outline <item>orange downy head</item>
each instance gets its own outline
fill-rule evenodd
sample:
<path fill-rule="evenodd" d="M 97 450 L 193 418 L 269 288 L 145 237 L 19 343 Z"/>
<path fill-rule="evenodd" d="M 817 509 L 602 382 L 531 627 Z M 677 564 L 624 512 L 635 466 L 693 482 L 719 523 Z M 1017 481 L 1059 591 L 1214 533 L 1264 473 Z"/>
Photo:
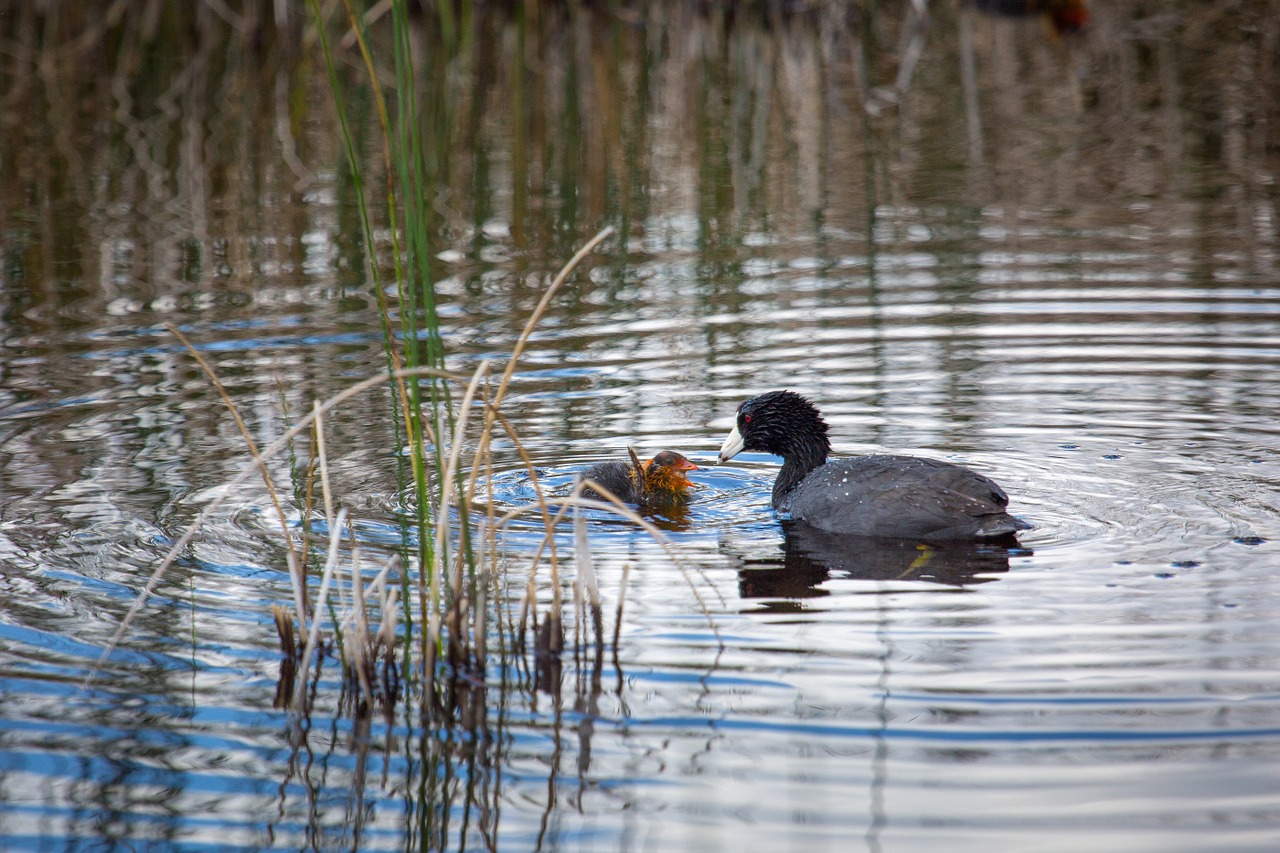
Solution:
<path fill-rule="evenodd" d="M 672 451 L 662 451 L 645 463 L 645 488 L 647 493 L 654 494 L 683 495 L 691 484 L 684 472 L 699 469 L 696 465 L 679 453 Z"/>

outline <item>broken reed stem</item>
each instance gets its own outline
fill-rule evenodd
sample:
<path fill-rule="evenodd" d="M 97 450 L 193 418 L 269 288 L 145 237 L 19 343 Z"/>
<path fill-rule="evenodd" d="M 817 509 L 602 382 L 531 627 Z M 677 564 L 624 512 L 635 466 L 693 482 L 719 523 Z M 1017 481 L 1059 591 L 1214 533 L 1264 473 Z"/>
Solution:
<path fill-rule="evenodd" d="M 469 416 L 480 383 L 488 371 L 488 362 L 481 362 L 467 386 L 456 417 L 449 455 L 441 479 L 442 487 L 435 528 L 435 544 L 430 580 L 429 636 L 432 645 L 438 647 L 441 641 L 440 594 L 441 577 L 446 569 L 445 557 L 449 531 L 448 514 L 451 497 L 455 496 L 457 481 L 456 475 Z M 463 556 L 459 548 L 457 577 L 454 586 L 460 592 Z M 465 500 L 465 496 L 457 495 L 458 499 Z"/>
<path fill-rule="evenodd" d="M 583 579 L 588 597 L 588 602 L 592 608 L 600 608 L 600 594 L 592 556 L 588 546 L 588 540 L 584 513 L 581 507 L 575 507 L 575 535 L 577 547 L 575 557 L 579 574 Z"/>
<path fill-rule="evenodd" d="M 307 591 L 308 569 L 313 527 L 312 522 L 315 504 L 315 470 L 316 464 L 315 439 L 313 431 L 311 438 L 304 482 L 304 495 L 302 512 L 301 538 L 297 571 L 291 570 L 291 578 L 296 579 L 296 585 L 300 587 L 302 600 L 307 601 Z"/>
<path fill-rule="evenodd" d="M 584 625 L 588 606 L 596 629 L 595 638 L 597 646 L 604 641 L 599 629 L 600 598 L 593 560 L 588 541 L 585 513 L 581 507 L 574 507 L 574 530 L 576 575 L 575 584 L 584 588 L 585 596 L 582 613 Z M 580 492 L 580 487 L 575 489 L 575 493 Z M 584 627 L 584 642 L 586 632 Z"/>
<path fill-rule="evenodd" d="M 382 570 L 375 579 L 377 598 L 382 619 L 376 640 L 387 650 L 395 649 L 399 617 L 398 586 L 387 582 L 392 571 L 400 569 L 400 556 L 394 553 L 387 561 Z"/>
<path fill-rule="evenodd" d="M 321 604 L 328 600 L 329 588 L 336 572 L 342 529 L 346 522 L 347 512 L 345 507 L 338 511 L 336 522 L 330 529 L 329 546 L 317 602 Z M 316 615 L 312 622 L 300 665 L 298 683 L 305 688 L 311 660 L 319 640 L 319 627 L 323 617 L 323 608 L 317 608 Z M 306 692 L 303 688 L 295 693 L 295 713 L 302 714 Z"/>
<path fill-rule="evenodd" d="M 272 617 L 276 625 L 282 653 L 289 659 L 295 659 L 299 652 L 295 632 L 295 621 L 288 608 L 277 604 L 271 604 Z"/>
<path fill-rule="evenodd" d="M 286 563 L 289 570 L 291 590 L 294 598 L 294 605 L 300 632 L 304 635 L 308 633 L 308 619 L 313 617 L 313 613 L 309 608 L 309 603 L 306 598 L 306 582 L 305 567 L 301 565 L 292 553 L 286 552 Z"/>
<path fill-rule="evenodd" d="M 335 517 L 332 491 L 329 476 L 329 469 L 327 461 L 327 445 L 323 423 L 323 414 L 318 401 L 313 401 L 314 434 L 321 485 L 321 493 L 324 505 L 326 522 L 331 525 Z"/>
<path fill-rule="evenodd" d="M 573 612 L 574 616 L 573 623 L 574 634 L 573 639 L 573 653 L 575 664 L 580 665 L 580 655 L 585 643 L 585 616 L 586 614 L 583 587 L 580 577 L 575 577 L 570 586 L 572 592 Z"/>
<path fill-rule="evenodd" d="M 312 413 L 313 421 L 311 433 L 312 445 L 316 454 L 310 462 L 312 479 L 318 468 L 321 484 L 321 496 L 324 506 L 326 523 L 332 532 L 334 521 L 334 514 L 327 459 L 327 446 L 323 421 L 323 411 L 318 405 L 317 401 L 313 401 Z M 316 603 L 316 607 L 312 607 L 306 595 L 306 584 L 305 566 L 299 566 L 297 571 L 291 571 L 291 576 L 298 620 L 301 634 L 310 635 L 307 619 L 309 613 L 314 620 L 318 608 L 325 604 L 322 596 Z"/>
<path fill-rule="evenodd" d="M 477 602 L 474 644 L 476 666 L 481 673 L 485 671 L 487 660 L 487 604 L 488 584 L 495 573 L 490 569 L 497 566 L 499 561 L 497 538 L 492 535 L 495 512 L 494 477 L 495 473 L 492 449 L 492 433 L 486 433 L 481 436 L 480 446 L 484 451 L 483 459 L 487 496 L 485 503 L 485 526 L 486 534 L 483 540 L 488 559 L 487 564 L 482 560 L 482 569 L 476 585 Z M 474 504 L 477 472 L 480 466 L 473 466 L 468 486 L 469 500 Z M 503 625 L 500 617 L 496 622 L 500 650 L 505 648 L 502 635 Z M 483 402 L 487 405 L 490 401 L 487 394 Z M 488 391 L 487 384 L 482 390 Z"/>
<path fill-rule="evenodd" d="M 376 576 L 365 587 L 359 549 L 353 546 L 351 572 L 352 608 L 345 621 L 349 628 L 346 634 L 349 654 L 345 654 L 358 682 L 363 700 L 371 703 L 377 695 L 372 678 L 380 650 L 394 648 L 399 616 L 394 586 L 389 595 L 387 581 L 390 571 L 400 565 L 397 555 L 386 561 Z M 370 631 L 367 592 L 371 592 L 381 618 L 378 632 L 374 634 Z"/>
<path fill-rule="evenodd" d="M 346 633 L 351 662 L 363 696 L 368 703 L 372 701 L 373 692 L 367 669 L 370 653 L 371 639 L 365 600 L 359 548 L 353 544 L 351 551 L 350 581 L 352 608 L 350 620 L 350 629 Z"/>
<path fill-rule="evenodd" d="M 474 663 L 478 671 L 483 673 L 485 669 L 487 645 L 486 639 L 487 621 L 487 586 L 490 572 L 482 570 L 475 586 L 475 604 L 473 620 L 473 643 Z"/>

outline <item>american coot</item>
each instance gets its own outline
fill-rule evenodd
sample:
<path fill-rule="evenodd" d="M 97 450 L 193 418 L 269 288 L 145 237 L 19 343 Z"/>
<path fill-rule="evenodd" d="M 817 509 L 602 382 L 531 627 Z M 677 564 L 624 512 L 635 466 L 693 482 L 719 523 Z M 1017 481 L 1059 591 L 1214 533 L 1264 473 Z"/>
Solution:
<path fill-rule="evenodd" d="M 828 532 L 858 536 L 931 540 L 986 539 L 1006 537 L 1030 525 L 1006 513 L 1008 498 L 1004 490 L 988 478 L 959 465 L 936 460 L 897 455 L 872 455 L 829 461 L 828 426 L 812 403 L 792 391 L 773 391 L 743 402 L 738 408 L 736 424 L 718 453 L 723 464 L 744 449 L 774 454 L 784 459 L 772 490 L 772 507 L 796 520 Z"/>
<path fill-rule="evenodd" d="M 699 468 L 680 453 L 665 449 L 644 463 L 640 462 L 633 449 L 629 448 L 630 462 L 613 461 L 600 463 L 584 472 L 584 477 L 608 489 L 623 501 L 640 505 L 659 506 L 678 504 L 687 500 L 687 491 L 692 484 L 684 473 Z M 602 498 L 593 489 L 585 488 L 582 495 L 591 498 Z"/>

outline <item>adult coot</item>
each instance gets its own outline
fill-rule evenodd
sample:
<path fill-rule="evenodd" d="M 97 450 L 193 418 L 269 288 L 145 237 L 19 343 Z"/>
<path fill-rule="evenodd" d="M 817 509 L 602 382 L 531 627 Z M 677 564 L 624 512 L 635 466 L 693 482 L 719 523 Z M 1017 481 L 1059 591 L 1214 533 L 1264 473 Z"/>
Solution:
<path fill-rule="evenodd" d="M 1006 537 L 1030 525 L 1006 513 L 1008 498 L 1003 489 L 987 477 L 953 463 L 899 455 L 872 455 L 827 461 L 831 449 L 827 425 L 816 407 L 800 395 L 786 390 L 769 392 L 740 404 L 735 425 L 720 449 L 721 464 L 745 449 L 778 455 L 784 460 L 773 487 L 772 504 L 777 511 L 821 530 L 848 535 L 929 540 L 983 539 Z"/>
<path fill-rule="evenodd" d="M 640 462 L 633 449 L 629 448 L 630 462 L 614 461 L 599 463 L 584 472 L 584 477 L 606 488 L 625 502 L 653 506 L 667 506 L 685 502 L 691 483 L 684 472 L 698 469 L 696 465 L 678 452 L 667 450 L 660 452 L 644 463 Z M 590 488 L 585 488 L 582 495 L 591 498 L 603 497 Z"/>

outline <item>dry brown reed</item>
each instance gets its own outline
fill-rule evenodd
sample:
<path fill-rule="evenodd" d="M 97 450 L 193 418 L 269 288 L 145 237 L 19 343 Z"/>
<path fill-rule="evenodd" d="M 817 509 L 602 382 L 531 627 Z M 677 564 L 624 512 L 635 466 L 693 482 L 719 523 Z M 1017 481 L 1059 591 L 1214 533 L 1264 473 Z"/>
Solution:
<path fill-rule="evenodd" d="M 291 608 L 276 604 L 272 611 L 284 659 L 276 703 L 304 715 L 315 690 L 303 689 L 325 651 L 336 646 L 352 714 L 364 715 L 377 705 L 386 714 L 402 694 L 395 649 L 417 650 L 419 666 L 404 668 L 424 676 L 423 696 L 436 697 L 436 671 L 483 683 L 490 638 L 496 636 L 503 655 L 524 650 L 531 612 L 535 654 L 558 656 L 563 647 L 563 589 L 555 533 L 572 512 L 575 576 L 572 586 L 577 646 L 605 646 L 601 593 L 594 568 L 584 510 L 612 512 L 646 530 L 684 571 L 697 602 L 708 612 L 692 576 L 665 534 L 598 483 L 579 478 L 569 496 L 552 501 L 543 490 L 533 461 L 501 410 L 526 343 L 557 290 L 579 264 L 613 232 L 606 228 L 590 241 L 557 273 L 532 313 L 496 385 L 484 362 L 467 378 L 432 368 L 401 369 L 390 378 L 396 383 L 427 376 L 463 387 L 450 431 L 438 433 L 445 439 L 444 469 L 435 473 L 441 489 L 431 528 L 418 533 L 433 536 L 432 561 L 416 571 L 418 640 L 412 645 L 404 636 L 402 615 L 409 583 L 399 575 L 407 569 L 395 555 L 381 564 L 367 583 L 360 545 L 351 539 L 349 509 L 340 506 L 330 476 L 325 420 L 343 401 L 386 384 L 388 376 L 369 377 L 327 400 L 315 402 L 310 412 L 264 449 L 253 440 L 211 364 L 179 330 L 171 330 L 194 357 L 240 427 L 250 459 L 205 508 L 164 557 L 122 621 L 103 658 L 112 652 L 168 569 L 236 485 L 258 471 L 271 498 L 285 542 L 291 585 Z M 318 484 L 318 508 L 328 531 L 318 590 L 310 597 L 301 550 L 266 463 L 308 431 L 311 438 L 304 495 L 308 508 Z M 504 599 L 497 587 L 509 568 L 500 563 L 498 540 L 508 523 L 531 512 L 543 521 L 543 538 L 528 566 L 518 620 L 497 607 Z M 511 439 L 537 498 L 499 513 L 492 492 L 495 437 Z M 549 553 L 550 604 L 541 626 L 536 615 L 537 576 L 543 553 Z M 613 638 L 615 649 L 620 636 L 625 590 L 618 589 Z M 603 499 L 581 497 L 588 486 Z M 483 503 L 487 510 L 479 517 L 470 511 Z M 491 484 L 488 495 L 478 494 L 483 482 Z M 451 508 L 462 509 L 452 521 Z"/>

